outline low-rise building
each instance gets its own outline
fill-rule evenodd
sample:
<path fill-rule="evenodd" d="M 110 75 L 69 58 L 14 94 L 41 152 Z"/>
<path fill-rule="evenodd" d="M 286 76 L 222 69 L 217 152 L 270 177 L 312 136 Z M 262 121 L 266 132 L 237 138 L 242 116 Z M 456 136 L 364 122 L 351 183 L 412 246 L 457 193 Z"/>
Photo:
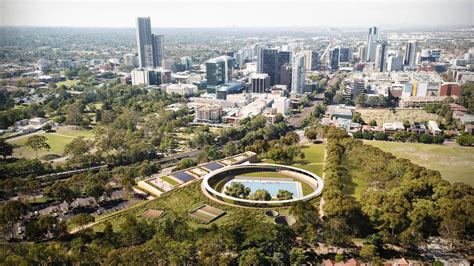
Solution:
<path fill-rule="evenodd" d="M 402 122 L 386 122 L 388 123 L 383 123 L 383 131 L 388 134 L 391 134 L 402 131 L 405 131 L 405 128 Z"/>
<path fill-rule="evenodd" d="M 441 135 L 443 131 L 439 128 L 438 124 L 434 121 L 430 120 L 429 122 L 428 120 L 428 128 L 431 133 L 431 134 L 436 135 Z"/>
<path fill-rule="evenodd" d="M 178 94 L 184 96 L 190 96 L 195 94 L 199 91 L 198 90 L 197 86 L 190 84 L 184 84 L 178 83 L 180 84 L 164 84 L 160 86 L 166 94 Z"/>

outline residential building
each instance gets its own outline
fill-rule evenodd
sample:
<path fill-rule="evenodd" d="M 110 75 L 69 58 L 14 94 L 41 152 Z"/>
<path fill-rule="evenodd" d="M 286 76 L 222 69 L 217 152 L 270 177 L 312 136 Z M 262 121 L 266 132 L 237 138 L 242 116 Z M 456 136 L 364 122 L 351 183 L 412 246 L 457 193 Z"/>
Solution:
<path fill-rule="evenodd" d="M 403 58 L 401 55 L 395 54 L 391 54 L 388 56 L 387 65 L 387 71 L 402 71 L 403 69 Z"/>
<path fill-rule="evenodd" d="M 132 66 L 133 67 L 137 66 L 137 59 L 136 55 L 132 53 L 129 53 L 124 55 L 124 65 L 128 66 Z"/>
<path fill-rule="evenodd" d="M 305 59 L 304 54 L 297 54 L 293 57 L 292 64 L 292 77 L 291 88 L 291 92 L 297 94 L 302 94 L 305 86 Z"/>
<path fill-rule="evenodd" d="M 317 51 L 313 50 L 311 56 L 311 67 L 307 70 L 318 70 L 320 65 L 320 61 L 319 54 Z"/>
<path fill-rule="evenodd" d="M 383 131 L 388 134 L 392 134 L 401 131 L 405 131 L 405 128 L 402 122 L 392 122 L 390 123 L 383 123 Z"/>
<path fill-rule="evenodd" d="M 459 84 L 457 83 L 445 83 L 441 85 L 439 89 L 439 96 L 460 96 L 461 94 L 461 88 Z"/>
<path fill-rule="evenodd" d="M 195 119 L 196 122 L 205 122 L 216 123 L 221 122 L 223 114 L 223 108 L 219 106 L 215 105 L 204 105 L 196 108 Z"/>
<path fill-rule="evenodd" d="M 362 79 L 356 79 L 352 80 L 349 80 L 346 85 L 343 92 L 343 97 L 347 99 L 354 100 L 359 95 L 365 95 L 366 93 L 365 81 Z"/>
<path fill-rule="evenodd" d="M 252 74 L 250 77 L 250 87 L 252 92 L 257 93 L 266 93 L 270 88 L 270 78 L 268 74 L 264 73 L 259 73 L 257 74 Z"/>
<path fill-rule="evenodd" d="M 378 28 L 376 27 L 371 27 L 373 28 L 369 28 L 369 30 L 367 42 L 367 56 L 366 61 L 371 62 L 375 62 L 376 49 L 377 45 L 378 37 Z"/>
<path fill-rule="evenodd" d="M 162 62 L 163 62 L 165 52 L 164 45 L 164 37 L 165 36 L 161 35 L 152 34 L 153 55 L 153 66 L 156 67 L 161 67 L 163 66 Z"/>

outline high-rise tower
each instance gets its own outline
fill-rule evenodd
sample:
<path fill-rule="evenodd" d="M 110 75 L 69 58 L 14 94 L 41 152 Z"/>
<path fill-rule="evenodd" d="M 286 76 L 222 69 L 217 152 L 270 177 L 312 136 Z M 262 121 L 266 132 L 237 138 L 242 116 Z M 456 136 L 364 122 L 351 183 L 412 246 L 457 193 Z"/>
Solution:
<path fill-rule="evenodd" d="M 153 45 L 151 29 L 151 23 L 149 17 L 138 17 L 136 21 L 136 27 L 137 46 L 139 66 L 142 67 L 153 67 Z"/>
<path fill-rule="evenodd" d="M 367 58 L 366 58 L 368 62 L 374 62 L 375 60 L 375 56 L 378 38 L 378 29 L 377 27 L 376 27 L 369 28 L 369 30 L 367 44 Z"/>

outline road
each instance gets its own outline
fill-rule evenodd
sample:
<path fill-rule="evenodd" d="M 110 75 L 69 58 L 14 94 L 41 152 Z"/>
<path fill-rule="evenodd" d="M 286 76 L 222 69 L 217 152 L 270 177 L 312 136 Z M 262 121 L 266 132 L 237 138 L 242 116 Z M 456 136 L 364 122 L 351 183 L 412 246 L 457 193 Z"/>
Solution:
<path fill-rule="evenodd" d="M 45 133 L 45 131 L 44 130 L 40 130 L 38 131 L 37 131 L 23 135 L 10 138 L 6 139 L 6 142 L 11 142 L 25 138 L 35 135 L 39 135 Z"/>

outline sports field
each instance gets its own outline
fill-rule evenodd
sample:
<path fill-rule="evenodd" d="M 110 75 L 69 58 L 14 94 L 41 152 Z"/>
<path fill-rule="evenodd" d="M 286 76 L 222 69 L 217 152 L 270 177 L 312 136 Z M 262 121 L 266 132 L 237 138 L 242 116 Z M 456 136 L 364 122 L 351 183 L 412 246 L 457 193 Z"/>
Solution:
<path fill-rule="evenodd" d="M 388 109 L 361 109 L 357 108 L 355 111 L 361 113 L 362 119 L 367 123 L 373 120 L 377 121 L 377 125 L 381 125 L 386 122 L 402 122 L 406 120 L 412 122 L 418 122 L 432 120 L 436 121 L 440 117 L 435 114 L 427 113 L 425 110 L 419 109 L 406 110 L 406 109 L 392 111 Z"/>
<path fill-rule="evenodd" d="M 439 171 L 443 178 L 453 183 L 458 182 L 463 182 L 472 186 L 474 186 L 474 148 L 470 147 L 462 147 L 456 144 L 443 145 L 412 143 L 386 142 L 384 141 L 364 141 L 365 143 L 379 148 L 386 152 L 389 152 L 398 157 L 408 159 L 412 162 L 430 169 Z"/>

